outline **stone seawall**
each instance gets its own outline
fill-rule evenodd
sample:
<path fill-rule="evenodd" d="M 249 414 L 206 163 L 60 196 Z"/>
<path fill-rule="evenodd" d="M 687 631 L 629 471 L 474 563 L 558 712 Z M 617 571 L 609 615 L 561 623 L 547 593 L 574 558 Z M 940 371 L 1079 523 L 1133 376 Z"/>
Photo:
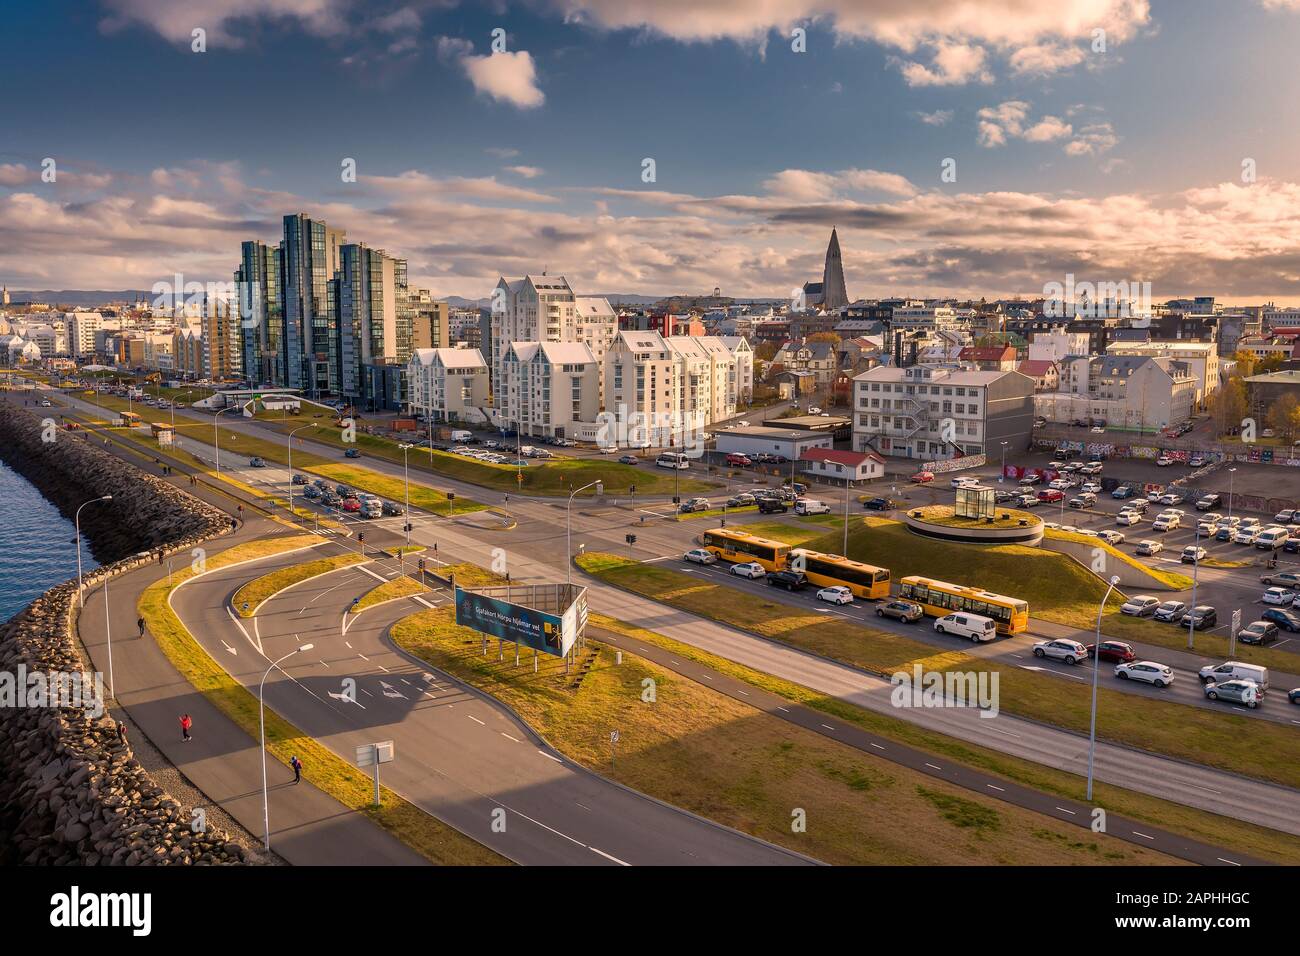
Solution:
<path fill-rule="evenodd" d="M 190 812 L 156 783 L 116 733 L 116 721 L 106 713 L 96 719 L 86 709 L 42 703 L 14 707 L 0 701 L 0 864 L 211 864 L 243 862 L 244 850 L 212 826 L 195 833 Z M 91 440 L 59 429 L 51 442 L 43 417 L 30 410 L 0 403 L 0 456 L 70 517 L 75 506 L 98 495 L 111 494 L 114 501 L 83 510 L 82 530 L 102 564 L 84 577 L 87 587 L 156 559 L 157 552 L 183 552 L 230 530 L 230 519 L 220 511 L 115 457 Z M 75 635 L 76 580 L 49 590 L 0 627 L 0 674 L 80 674 L 91 670 Z"/>

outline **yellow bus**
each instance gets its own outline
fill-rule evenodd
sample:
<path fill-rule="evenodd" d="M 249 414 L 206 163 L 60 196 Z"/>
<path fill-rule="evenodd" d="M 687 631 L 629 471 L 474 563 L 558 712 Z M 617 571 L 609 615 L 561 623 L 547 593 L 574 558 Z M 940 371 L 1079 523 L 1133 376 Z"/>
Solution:
<path fill-rule="evenodd" d="M 119 412 L 119 418 L 126 427 L 133 427 L 141 424 L 142 420 L 140 415 L 129 411 Z"/>
<path fill-rule="evenodd" d="M 890 570 L 855 561 L 839 555 L 826 554 L 796 547 L 790 553 L 789 565 L 793 569 L 802 571 L 811 583 L 824 587 L 833 586 L 844 586 L 849 588 L 856 597 L 868 599 L 885 599 L 890 597 Z"/>
<path fill-rule="evenodd" d="M 722 560 L 733 563 L 757 562 L 769 572 L 784 569 L 791 549 L 788 544 L 756 536 L 742 531 L 720 528 L 705 531 L 703 535 L 703 546 Z"/>
<path fill-rule="evenodd" d="M 937 617 L 960 611 L 986 616 L 995 621 L 998 634 L 1016 634 L 1028 629 L 1028 603 L 1021 600 L 984 591 L 976 588 L 952 584 L 919 576 L 905 576 L 900 581 L 900 597 L 916 602 L 922 606 L 926 614 Z"/>

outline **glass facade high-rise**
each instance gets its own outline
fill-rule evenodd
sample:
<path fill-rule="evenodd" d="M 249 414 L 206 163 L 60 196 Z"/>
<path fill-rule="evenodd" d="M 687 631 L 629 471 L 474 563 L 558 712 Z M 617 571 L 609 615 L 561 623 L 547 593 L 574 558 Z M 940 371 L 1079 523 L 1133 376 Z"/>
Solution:
<path fill-rule="evenodd" d="M 333 283 L 337 321 L 337 362 L 335 370 L 339 395 L 368 406 L 385 404 L 390 398 L 375 392 L 375 376 L 367 372 L 368 367 L 395 364 L 404 367 L 411 357 L 412 305 L 407 284 L 407 266 L 405 260 L 397 259 L 359 243 L 348 243 L 341 247 L 340 264 Z"/>
<path fill-rule="evenodd" d="M 241 341 L 243 376 L 255 384 L 285 385 L 284 323 L 281 281 L 281 248 L 251 239 L 241 244 L 241 264 L 236 273 L 240 319 L 237 332 Z"/>
<path fill-rule="evenodd" d="M 286 359 L 286 386 L 301 389 L 312 396 L 338 391 L 338 348 L 331 281 L 339 268 L 344 232 L 301 214 L 285 215 L 282 263 L 282 286 L 284 294 L 284 351 Z"/>

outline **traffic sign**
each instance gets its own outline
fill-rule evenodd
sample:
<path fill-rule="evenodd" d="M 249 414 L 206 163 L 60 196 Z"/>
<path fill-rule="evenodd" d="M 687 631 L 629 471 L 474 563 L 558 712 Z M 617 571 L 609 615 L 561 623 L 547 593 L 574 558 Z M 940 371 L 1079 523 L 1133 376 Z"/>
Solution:
<path fill-rule="evenodd" d="M 361 745 L 356 748 L 356 766 L 361 767 L 373 766 L 376 762 L 376 755 L 378 755 L 378 763 L 390 762 L 394 759 L 395 753 L 394 742 L 390 740 L 381 742 Z"/>

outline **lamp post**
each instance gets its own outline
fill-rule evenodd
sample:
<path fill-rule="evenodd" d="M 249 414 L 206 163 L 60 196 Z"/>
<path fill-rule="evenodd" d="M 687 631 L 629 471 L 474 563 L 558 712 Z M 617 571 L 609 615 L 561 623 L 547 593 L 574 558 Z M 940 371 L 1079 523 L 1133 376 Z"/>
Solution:
<path fill-rule="evenodd" d="M 1101 622 L 1105 607 L 1111 593 L 1120 581 L 1119 576 L 1112 576 L 1098 611 L 1093 659 L 1093 676 L 1088 764 L 1087 789 L 1086 799 L 1091 802 L 1093 793 L 1094 764 L 1096 733 L 1098 675 L 1100 666 Z"/>
<path fill-rule="evenodd" d="M 1192 650 L 1194 646 L 1194 632 L 1196 624 L 1196 594 L 1199 577 L 1200 550 L 1199 546 L 1200 526 L 1198 521 L 1194 539 L 1195 557 L 1194 564 L 1193 585 L 1191 597 L 1191 606 L 1188 616 L 1188 628 L 1187 649 Z"/>
<path fill-rule="evenodd" d="M 219 448 L 218 427 L 218 422 L 220 415 L 232 410 L 239 406 L 231 405 L 217 411 L 214 417 L 214 458 L 217 478 L 220 478 Z"/>
<path fill-rule="evenodd" d="M 842 552 L 847 559 L 848 553 L 849 518 L 850 484 L 850 479 L 846 473 L 845 480 L 844 503 L 843 547 Z"/>
<path fill-rule="evenodd" d="M 1228 470 L 1230 483 L 1228 505 L 1228 512 L 1227 516 L 1229 520 L 1229 524 L 1231 523 L 1233 504 L 1233 481 L 1236 469 L 1236 467 L 1230 467 Z"/>
<path fill-rule="evenodd" d="M 288 470 L 289 474 L 288 486 L 288 501 L 290 516 L 293 517 L 293 482 L 292 459 L 292 440 L 294 435 L 299 431 L 309 428 L 317 428 L 317 423 L 310 423 L 291 430 L 288 436 L 287 443 Z"/>
<path fill-rule="evenodd" d="M 1006 441 L 1001 441 L 1001 468 L 998 479 L 999 483 L 1003 483 L 1005 476 L 1005 465 L 1006 453 L 1009 443 Z"/>
<path fill-rule="evenodd" d="M 266 849 L 270 851 L 269 816 L 269 799 L 267 777 L 266 746 L 264 710 L 264 684 L 267 677 L 272 670 L 278 667 L 280 663 L 295 654 L 312 649 L 314 644 L 308 643 L 302 645 L 271 663 L 264 674 L 259 685 L 259 716 L 262 759 L 263 792 L 264 802 L 264 844 Z"/>
<path fill-rule="evenodd" d="M 410 546 L 410 530 L 411 524 L 410 520 L 409 493 L 409 463 L 408 461 L 409 451 L 413 446 L 409 443 L 401 443 L 398 447 L 403 451 L 404 459 L 404 502 L 405 506 L 404 511 L 404 524 L 406 545 Z"/>
<path fill-rule="evenodd" d="M 597 480 L 574 490 L 569 496 L 566 508 L 566 552 L 567 584 L 572 585 L 572 571 L 571 522 L 571 509 L 573 500 L 576 495 L 587 488 L 595 487 L 597 496 L 603 495 L 603 481 Z"/>
<path fill-rule="evenodd" d="M 88 505 L 95 502 L 112 500 L 112 495 L 104 495 L 83 503 L 76 510 L 74 517 L 76 536 L 75 543 L 77 555 L 78 583 L 79 607 L 84 607 L 84 599 L 82 595 L 82 565 L 80 547 L 79 517 L 81 509 Z"/>

